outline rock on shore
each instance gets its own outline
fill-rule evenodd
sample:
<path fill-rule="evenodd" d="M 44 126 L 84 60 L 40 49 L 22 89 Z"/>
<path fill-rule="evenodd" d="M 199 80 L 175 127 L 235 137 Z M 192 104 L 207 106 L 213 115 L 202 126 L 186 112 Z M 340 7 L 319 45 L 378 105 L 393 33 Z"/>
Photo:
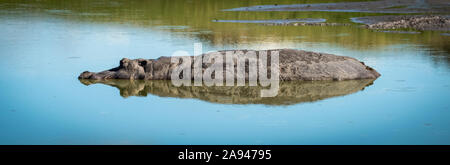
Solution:
<path fill-rule="evenodd" d="M 292 49 L 276 49 L 279 53 L 279 63 L 280 73 L 279 77 L 281 81 L 298 80 L 340 80 L 363 79 L 375 79 L 381 75 L 375 70 L 354 58 L 323 53 L 318 53 Z M 124 58 L 120 62 L 120 66 L 112 69 L 96 73 L 87 71 L 80 74 L 78 78 L 81 79 L 91 79 L 95 80 L 108 79 L 129 79 L 152 80 L 170 80 L 172 70 L 181 64 L 178 63 L 171 63 L 171 57 L 161 57 L 157 59 L 138 59 L 132 60 Z M 201 68 L 204 70 L 210 66 L 210 63 L 204 63 Z M 207 59 L 212 53 L 200 55 Z M 248 69 L 245 70 L 246 80 L 248 80 Z M 245 53 L 252 50 L 239 50 Z M 225 56 L 225 51 L 218 51 L 223 55 Z M 255 54 L 260 54 L 257 50 Z M 236 63 L 234 63 L 234 67 L 236 68 Z M 267 52 L 274 51 L 275 50 L 270 50 Z M 270 55 L 266 58 L 270 59 Z M 239 59 L 241 56 L 237 56 Z M 194 75 L 192 74 L 192 80 Z"/>
<path fill-rule="evenodd" d="M 351 19 L 355 22 L 362 23 L 366 24 L 365 27 L 371 29 L 410 29 L 421 30 L 421 31 L 425 30 L 446 31 L 450 31 L 450 16 L 441 16 L 437 15 L 435 16 L 413 15 L 399 15 L 395 16 L 374 16 L 355 18 Z"/>

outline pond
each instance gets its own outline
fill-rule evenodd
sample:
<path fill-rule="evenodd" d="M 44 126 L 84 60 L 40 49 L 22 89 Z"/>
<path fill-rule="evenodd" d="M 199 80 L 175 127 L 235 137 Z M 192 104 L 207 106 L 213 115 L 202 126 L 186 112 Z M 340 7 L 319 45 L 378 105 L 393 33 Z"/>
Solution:
<path fill-rule="evenodd" d="M 425 31 L 418 33 L 390 33 L 361 28 L 359 24 L 351 22 L 351 18 L 378 15 L 382 13 L 339 12 L 253 11 L 225 11 L 234 8 L 259 5 L 342 2 L 337 0 L 307 0 L 303 1 L 273 0 L 161 0 L 143 1 L 109 0 L 23 1 L 3 0 L 0 4 L 0 81 L 0 144 L 329 144 L 450 144 L 450 36 L 438 31 Z M 231 95 L 227 89 L 210 89 L 206 88 L 178 89 L 163 81 L 142 82 L 138 81 L 83 82 L 77 79 L 78 75 L 85 70 L 100 71 L 118 66 L 121 58 L 156 58 L 170 55 L 179 49 L 193 53 L 194 43 L 202 43 L 204 52 L 218 50 L 292 48 L 354 57 L 377 70 L 382 76 L 373 81 L 323 82 L 293 82 L 280 85 L 279 96 L 273 99 L 259 100 L 250 93 L 251 89 L 234 89 Z M 331 23 L 344 23 L 350 26 L 271 26 L 260 24 L 268 20 L 321 20 Z"/>

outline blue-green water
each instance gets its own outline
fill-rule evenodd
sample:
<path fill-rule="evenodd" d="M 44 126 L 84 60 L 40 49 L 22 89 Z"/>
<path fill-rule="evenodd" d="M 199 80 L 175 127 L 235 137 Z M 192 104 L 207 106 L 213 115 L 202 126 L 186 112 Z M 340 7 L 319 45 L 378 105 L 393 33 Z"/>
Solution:
<path fill-rule="evenodd" d="M 208 1 L 198 8 L 207 10 L 204 17 L 195 17 L 191 12 L 189 5 L 181 11 L 176 7 L 169 5 L 156 16 L 145 9 L 161 9 L 157 6 L 151 6 L 152 2 L 146 2 L 147 7 L 133 8 L 120 2 L 114 4 L 110 9 L 88 9 L 84 11 L 66 4 L 52 4 L 36 5 L 28 2 L 0 3 L 0 90 L 0 144 L 450 144 L 450 74 L 449 37 L 436 32 L 423 32 L 419 34 L 402 34 L 375 32 L 354 26 L 342 27 L 305 27 L 263 26 L 255 24 L 214 22 L 211 18 L 227 20 L 272 19 L 306 17 L 300 12 L 225 12 L 221 9 L 245 6 L 242 2 L 224 3 L 220 1 Z M 249 49 L 294 48 L 355 57 L 379 71 L 383 75 L 363 90 L 336 97 L 284 106 L 257 104 L 222 104 L 202 100 L 160 96 L 149 94 L 145 97 L 130 96 L 125 98 L 121 96 L 117 88 L 101 84 L 85 86 L 76 78 L 83 70 L 100 71 L 117 66 L 121 58 L 154 58 L 171 55 L 176 50 L 192 51 L 194 42 L 203 42 L 204 51 L 242 48 Z M 347 13 L 305 12 L 308 17 L 347 22 L 349 17 L 365 15 L 361 13 Z M 182 13 L 168 14 L 173 8 Z M 127 12 L 117 12 L 113 8 L 120 8 Z M 263 1 L 255 3 L 270 3 Z"/>

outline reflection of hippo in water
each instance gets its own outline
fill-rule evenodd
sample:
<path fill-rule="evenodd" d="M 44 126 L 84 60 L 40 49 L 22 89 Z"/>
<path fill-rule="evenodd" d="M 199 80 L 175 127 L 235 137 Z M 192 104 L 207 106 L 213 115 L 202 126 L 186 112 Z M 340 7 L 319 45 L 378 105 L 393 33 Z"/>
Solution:
<path fill-rule="evenodd" d="M 209 87 L 205 86 L 187 86 L 175 87 L 170 81 L 164 80 L 153 80 L 149 81 L 137 80 L 91 80 L 81 79 L 80 82 L 86 85 L 89 85 L 99 83 L 109 85 L 118 88 L 122 97 L 137 96 L 146 96 L 149 94 L 164 97 L 187 98 L 194 98 L 214 103 L 227 104 L 254 104 L 277 105 L 290 105 L 305 102 L 311 102 L 333 97 L 346 95 L 357 92 L 372 84 L 374 79 L 353 80 L 341 81 L 288 81 L 280 82 L 278 93 L 275 97 L 259 97 L 260 91 L 262 87 L 258 86 L 213 86 Z"/>

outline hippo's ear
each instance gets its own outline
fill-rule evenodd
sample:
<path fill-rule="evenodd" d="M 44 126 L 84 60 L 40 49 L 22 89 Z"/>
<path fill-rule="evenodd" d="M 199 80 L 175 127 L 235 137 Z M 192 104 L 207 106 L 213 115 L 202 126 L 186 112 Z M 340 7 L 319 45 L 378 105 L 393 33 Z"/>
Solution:
<path fill-rule="evenodd" d="M 126 58 L 122 58 L 124 59 L 120 60 L 120 66 L 123 66 L 124 64 L 129 62 L 130 60 Z"/>
<path fill-rule="evenodd" d="M 146 66 L 147 65 L 147 61 L 145 60 L 141 61 L 139 61 L 139 65 L 142 66 Z"/>

